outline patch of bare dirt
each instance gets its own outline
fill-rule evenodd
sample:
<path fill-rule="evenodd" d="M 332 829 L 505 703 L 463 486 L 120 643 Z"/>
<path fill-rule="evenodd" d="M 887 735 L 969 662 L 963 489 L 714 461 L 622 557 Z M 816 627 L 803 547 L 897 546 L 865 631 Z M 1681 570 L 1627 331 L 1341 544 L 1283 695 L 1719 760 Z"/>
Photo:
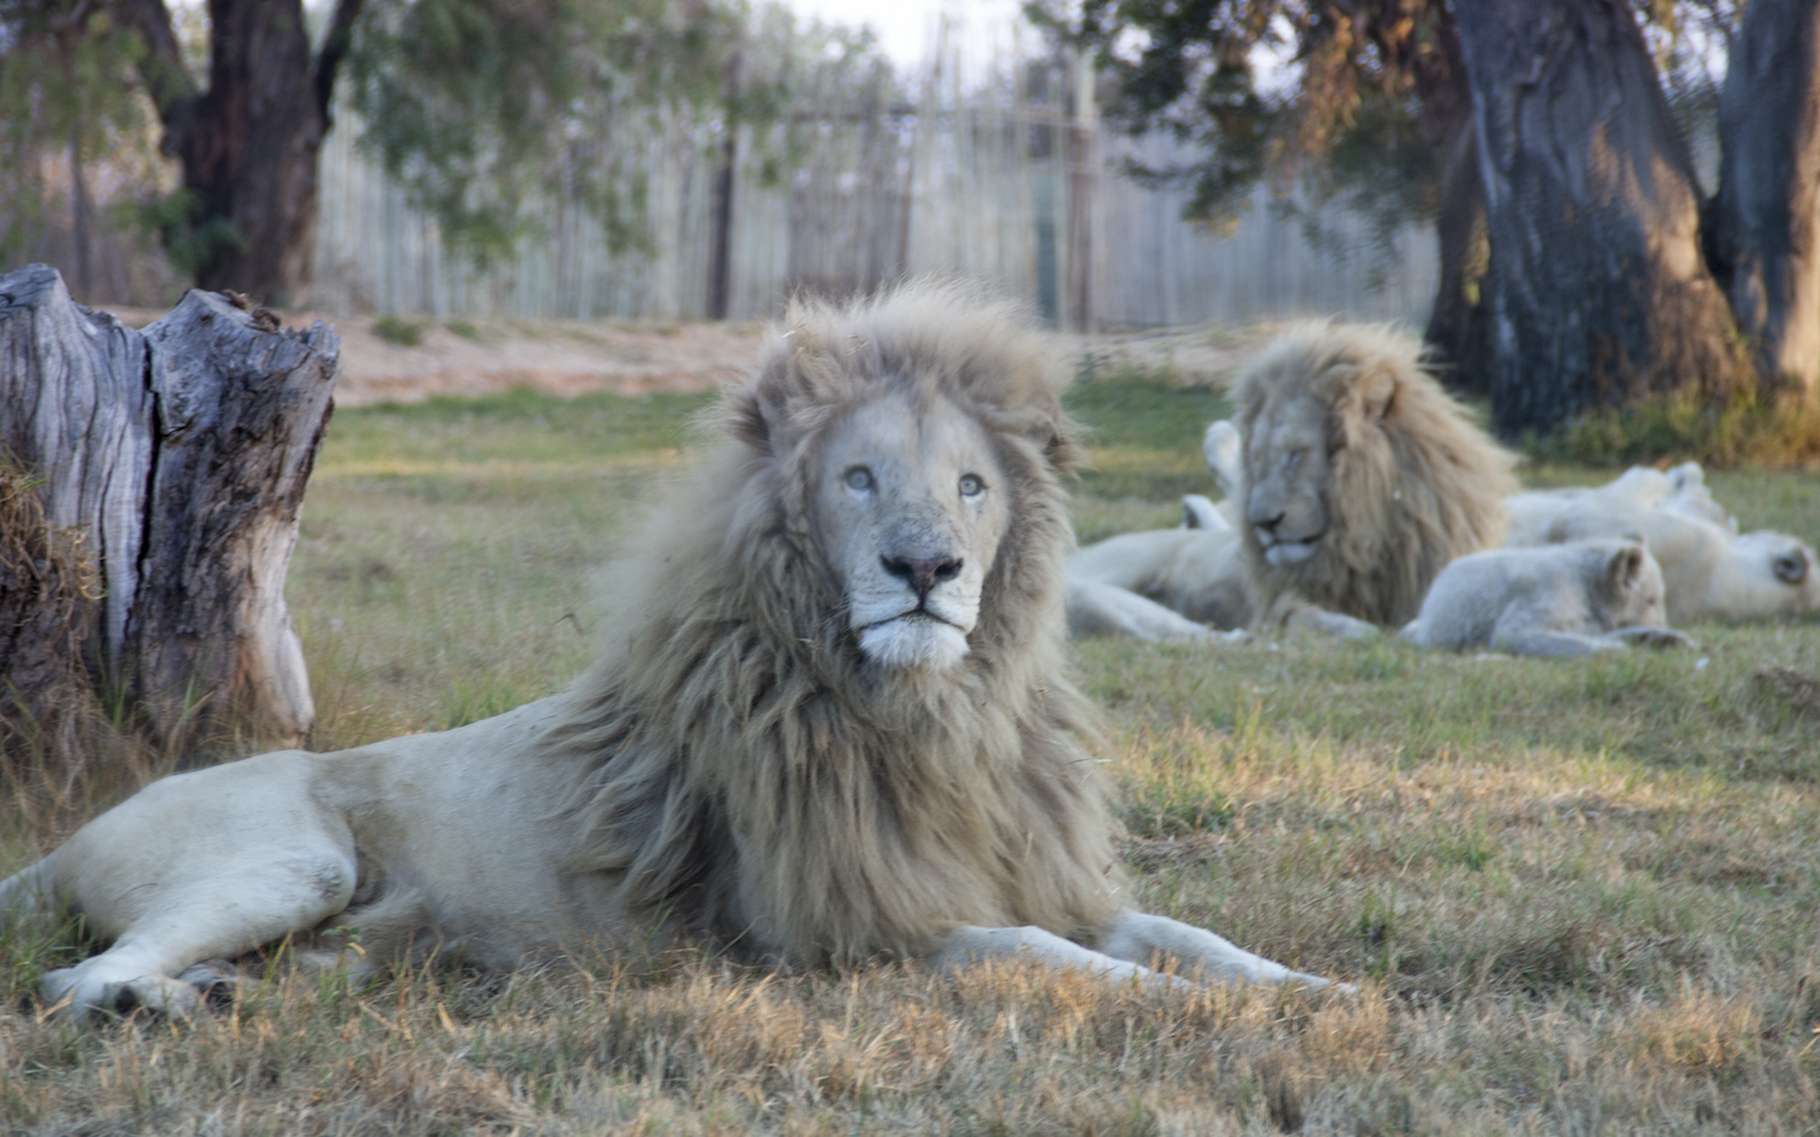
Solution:
<path fill-rule="evenodd" d="M 602 391 L 624 394 L 708 391 L 743 373 L 756 359 L 765 336 L 763 323 L 512 320 L 438 321 L 417 317 L 396 318 L 389 322 L 390 336 L 379 334 L 388 321 L 365 315 L 334 318 L 307 311 L 277 312 L 285 326 L 302 328 L 319 319 L 335 328 L 342 340 L 342 368 L 335 399 L 340 406 L 417 402 L 435 396 L 477 396 L 520 387 L 563 397 Z M 1267 328 L 1233 330 L 1201 326 L 1085 335 L 1059 334 L 1063 354 L 1087 375 L 1103 376 L 1135 371 L 1189 385 L 1221 384 Z M 128 325 L 140 328 L 164 313 L 148 309 L 106 307 Z M 401 331 L 418 339 L 415 343 L 399 342 Z"/>
<path fill-rule="evenodd" d="M 579 321 L 452 321 L 447 324 L 409 317 L 394 321 L 389 339 L 374 329 L 388 326 L 369 316 L 331 318 L 308 312 L 278 312 L 285 327 L 307 327 L 317 318 L 335 328 L 342 341 L 342 367 L 335 398 L 341 406 L 417 402 L 435 396 L 474 396 L 522 387 L 563 397 L 602 391 L 626 394 L 709 390 L 737 376 L 755 360 L 763 339 L 763 325 L 754 323 L 585 322 Z M 108 308 L 125 323 L 138 328 L 164 314 L 148 309 Z M 399 343 L 399 330 L 416 335 L 416 343 Z"/>

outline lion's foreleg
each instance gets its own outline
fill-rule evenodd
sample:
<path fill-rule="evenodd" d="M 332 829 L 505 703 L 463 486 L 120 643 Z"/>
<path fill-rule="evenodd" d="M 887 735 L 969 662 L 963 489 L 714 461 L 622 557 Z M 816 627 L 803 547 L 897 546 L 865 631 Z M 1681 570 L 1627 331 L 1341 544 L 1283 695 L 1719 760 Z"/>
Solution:
<path fill-rule="evenodd" d="M 928 962 L 939 970 L 952 971 L 973 963 L 995 960 L 1028 960 L 1054 967 L 1077 970 L 1109 979 L 1125 981 L 1135 980 L 1146 985 L 1169 986 L 1184 985 L 1183 981 L 1126 959 L 1121 959 L 1090 949 L 1034 926 L 1006 927 L 961 926 L 952 931 Z"/>
<path fill-rule="evenodd" d="M 1144 642 L 1218 643 L 1240 638 L 1226 633 L 1218 633 L 1134 592 L 1115 586 L 1071 578 L 1067 583 L 1066 602 L 1070 633 L 1075 636 L 1116 635 Z"/>
<path fill-rule="evenodd" d="M 1244 982 L 1264 984 L 1299 984 L 1314 988 L 1336 987 L 1350 991 L 1350 986 L 1310 974 L 1299 972 L 1240 948 L 1212 932 L 1162 916 L 1128 910 L 1116 916 L 1100 938 L 1100 950 L 1111 958 L 1149 964 L 1166 957 L 1178 961 L 1183 976 L 1219 982 Z"/>

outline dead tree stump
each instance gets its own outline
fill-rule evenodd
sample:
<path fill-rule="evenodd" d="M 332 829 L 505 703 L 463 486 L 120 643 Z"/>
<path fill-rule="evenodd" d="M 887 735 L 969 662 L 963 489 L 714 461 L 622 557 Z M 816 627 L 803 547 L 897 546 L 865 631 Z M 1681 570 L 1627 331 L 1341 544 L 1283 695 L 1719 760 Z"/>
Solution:
<path fill-rule="evenodd" d="M 36 264 L 0 277 L 0 483 L 0 491 L 30 486 L 39 503 L 23 514 L 43 531 L 17 541 L 21 564 L 6 563 L 8 545 L 0 542 L 0 647 L 0 721 L 43 707 L 59 648 L 45 643 L 47 564 L 58 564 L 59 604 L 67 604 L 76 665 L 93 689 L 123 701 L 157 745 L 179 745 L 223 731 L 289 746 L 302 742 L 315 717 L 307 675 L 282 592 L 304 490 L 329 416 L 339 337 L 321 322 L 306 331 L 282 330 L 275 317 L 220 294 L 191 290 L 172 312 L 139 332 L 74 303 L 56 270 Z"/>

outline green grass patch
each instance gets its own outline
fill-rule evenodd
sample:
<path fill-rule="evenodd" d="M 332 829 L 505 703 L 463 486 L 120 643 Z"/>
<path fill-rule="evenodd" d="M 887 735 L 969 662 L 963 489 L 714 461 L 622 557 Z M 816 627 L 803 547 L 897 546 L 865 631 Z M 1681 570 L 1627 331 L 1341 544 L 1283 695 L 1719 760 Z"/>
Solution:
<path fill-rule="evenodd" d="M 1105 751 L 1135 900 L 1296 966 L 1364 984 L 1350 1003 L 1256 990 L 1150 994 L 1015 968 L 944 978 L 890 963 L 833 976 L 748 969 L 692 948 L 500 978 L 437 965 L 367 986 L 290 971 L 255 982 L 231 1014 L 186 1025 L 132 1023 L 83 1033 L 38 1018 L 30 996 L 39 971 L 75 958 L 67 930 L 40 925 L 0 930 L 0 1110 L 9 1132 L 521 1132 L 812 1133 L 1698 1133 L 1820 1130 L 1820 956 L 1812 916 L 1820 904 L 1820 757 L 1811 711 L 1760 673 L 1820 676 L 1820 625 L 1690 628 L 1702 650 L 1560 662 L 1423 653 L 1396 642 L 1353 644 L 1301 639 L 1194 650 L 1086 640 L 1071 664 L 1108 719 Z M 553 399 L 517 391 L 483 399 L 338 411 L 312 480 L 286 592 L 313 677 L 320 749 L 463 723 L 560 688 L 592 656 L 613 548 L 657 483 L 684 465 L 701 397 Z M 1090 466 L 1076 486 L 1075 519 L 1084 539 L 1175 521 L 1179 492 L 1213 492 L 1198 453 L 1203 425 L 1229 409 L 1211 393 L 1151 376 L 1100 376 L 1072 388 L 1067 406 L 1090 427 Z M 1772 526 L 1820 543 L 1820 475 L 1715 472 L 1712 489 L 1752 528 Z M 0 795 L 0 873 L 14 870 L 56 838 L 42 801 Z M 1553 460 L 1524 472 L 1537 485 L 1603 480 L 1616 472 Z"/>
<path fill-rule="evenodd" d="M 1813 468 L 1820 465 L 1820 401 L 1741 399 L 1718 405 L 1692 394 L 1641 400 L 1618 408 L 1596 410 L 1583 415 L 1552 435 L 1530 441 L 1529 449 L 1539 455 L 1568 462 L 1636 464 L 1668 459 L 1679 462 L 1692 458 L 1714 467 Z"/>

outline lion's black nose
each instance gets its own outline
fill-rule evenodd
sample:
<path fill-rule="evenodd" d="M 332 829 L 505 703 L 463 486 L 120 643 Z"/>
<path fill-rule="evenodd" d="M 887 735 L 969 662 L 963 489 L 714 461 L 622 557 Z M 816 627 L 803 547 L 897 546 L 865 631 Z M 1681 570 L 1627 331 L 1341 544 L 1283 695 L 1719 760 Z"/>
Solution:
<path fill-rule="evenodd" d="M 1266 533 L 1273 533 L 1278 525 L 1284 520 L 1285 516 L 1284 512 L 1278 512 L 1273 515 L 1262 515 L 1255 514 L 1248 519 L 1256 528 Z"/>
<path fill-rule="evenodd" d="M 911 585 L 919 596 L 925 596 L 937 584 L 954 578 L 962 569 L 963 561 L 957 558 L 896 558 L 888 556 L 881 556 L 881 563 L 887 572 Z"/>

